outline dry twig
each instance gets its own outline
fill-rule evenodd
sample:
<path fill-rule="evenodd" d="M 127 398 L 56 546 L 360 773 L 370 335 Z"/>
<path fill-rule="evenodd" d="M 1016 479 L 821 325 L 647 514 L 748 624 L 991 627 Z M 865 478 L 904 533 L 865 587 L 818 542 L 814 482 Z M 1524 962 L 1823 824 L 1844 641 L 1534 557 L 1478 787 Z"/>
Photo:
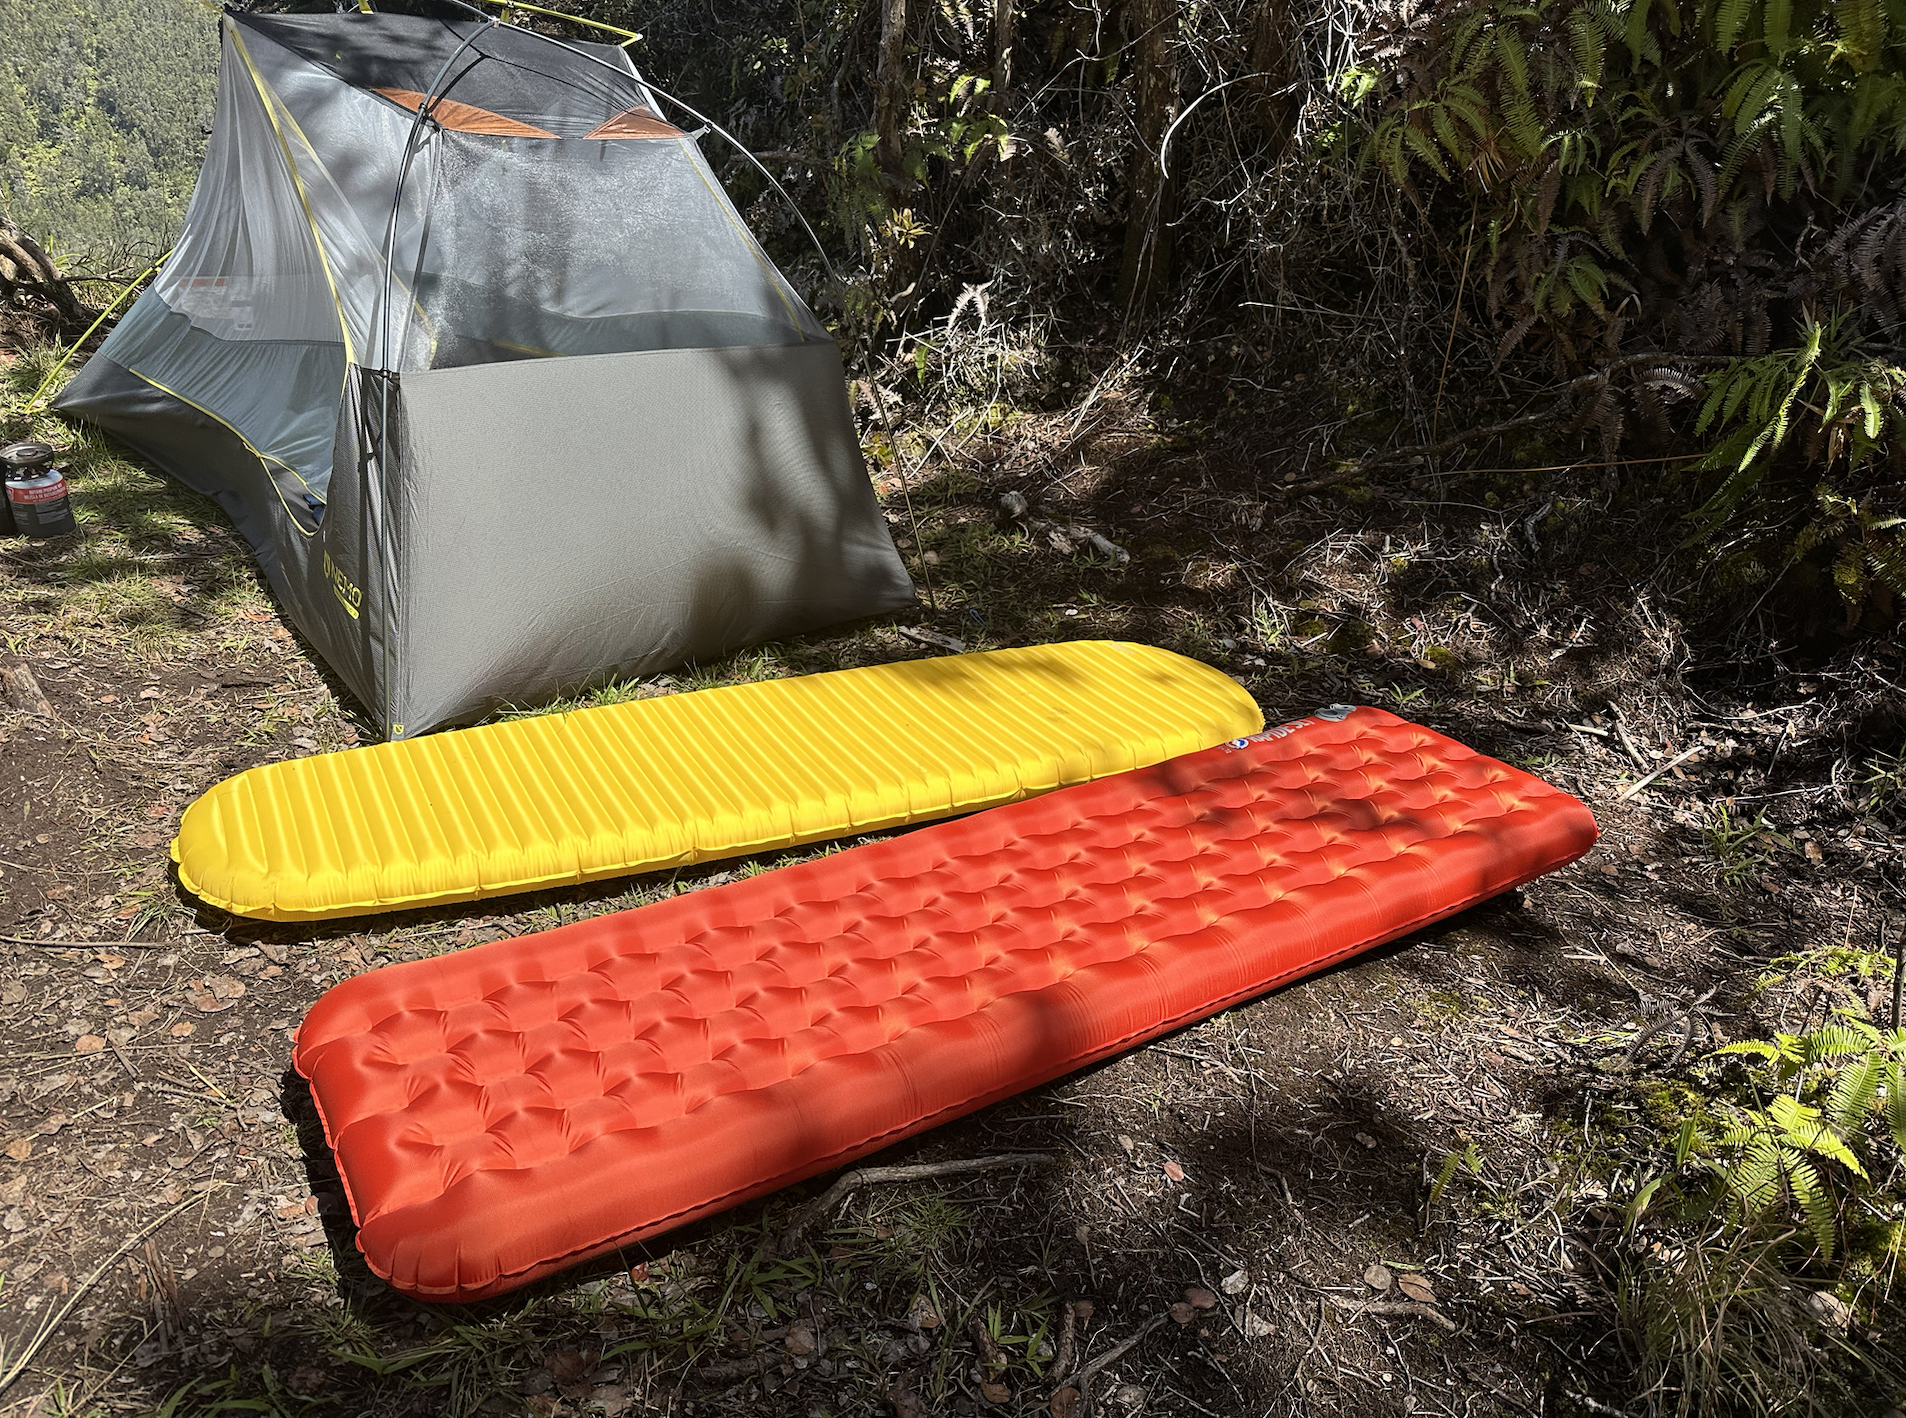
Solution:
<path fill-rule="evenodd" d="M 1091 1361 L 1081 1366 L 1077 1373 L 1069 1381 L 1069 1386 L 1076 1388 L 1083 1394 L 1087 1391 L 1092 1379 L 1135 1347 L 1145 1338 L 1170 1318 L 1169 1312 L 1154 1315 L 1142 1323 L 1133 1335 Z"/>
<path fill-rule="evenodd" d="M 203 1200 L 202 1195 L 194 1195 L 177 1203 L 121 1244 L 83 1281 L 75 1287 L 65 1303 L 46 1320 L 4 1374 L 0 1374 L 0 1396 L 24 1373 L 38 1352 L 80 1301 L 112 1266 L 188 1207 Z"/>
<path fill-rule="evenodd" d="M 861 1168 L 844 1174 L 816 1200 L 798 1211 L 783 1232 L 778 1244 L 778 1253 L 788 1255 L 799 1245 L 805 1230 L 828 1214 L 856 1189 L 866 1185 L 927 1180 L 1045 1164 L 1052 1160 L 1051 1154 L 1042 1153 L 1011 1153 L 982 1158 L 916 1165 Z"/>
<path fill-rule="evenodd" d="M 1430 1305 L 1407 1301 L 1375 1301 L 1359 1302 L 1331 1296 L 1330 1303 L 1339 1310 L 1348 1313 L 1351 1318 L 1367 1313 L 1387 1317 L 1401 1317 L 1426 1319 L 1452 1334 L 1460 1328 L 1454 1321 Z"/>
<path fill-rule="evenodd" d="M 1617 796 L 1618 800 L 1625 800 L 1632 797 L 1641 790 L 1679 765 L 1703 751 L 1706 746 L 1697 744 L 1679 754 L 1622 791 Z"/>

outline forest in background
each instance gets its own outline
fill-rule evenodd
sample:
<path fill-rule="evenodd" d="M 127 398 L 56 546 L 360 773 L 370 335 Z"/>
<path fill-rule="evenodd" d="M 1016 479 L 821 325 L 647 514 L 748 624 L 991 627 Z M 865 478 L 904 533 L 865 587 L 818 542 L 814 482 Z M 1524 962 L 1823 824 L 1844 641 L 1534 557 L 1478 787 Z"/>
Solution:
<path fill-rule="evenodd" d="M 0 63 L 0 215 L 28 233 L 71 273 L 130 276 L 167 249 L 176 235 L 198 173 L 212 113 L 218 50 L 215 8 L 192 0 L 3 0 L 0 10 L 5 57 Z"/>

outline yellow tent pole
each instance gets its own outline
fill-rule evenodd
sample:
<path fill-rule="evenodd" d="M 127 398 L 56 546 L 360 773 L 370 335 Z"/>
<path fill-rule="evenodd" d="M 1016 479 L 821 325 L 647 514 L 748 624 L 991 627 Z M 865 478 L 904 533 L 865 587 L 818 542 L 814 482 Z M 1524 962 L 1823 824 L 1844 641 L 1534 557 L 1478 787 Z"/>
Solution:
<path fill-rule="evenodd" d="M 169 250 L 149 267 L 125 286 L 67 351 L 48 373 L 22 410 L 22 416 L 31 414 L 39 399 L 86 341 L 139 284 L 155 273 L 173 251 Z"/>
<path fill-rule="evenodd" d="M 626 47 L 642 40 L 641 34 L 601 22 L 574 15 L 521 0 L 481 0 L 481 2 L 494 5 L 504 12 L 503 18 L 506 23 L 510 22 L 510 11 L 522 10 L 568 21 L 588 28 L 623 37 L 621 47 Z"/>

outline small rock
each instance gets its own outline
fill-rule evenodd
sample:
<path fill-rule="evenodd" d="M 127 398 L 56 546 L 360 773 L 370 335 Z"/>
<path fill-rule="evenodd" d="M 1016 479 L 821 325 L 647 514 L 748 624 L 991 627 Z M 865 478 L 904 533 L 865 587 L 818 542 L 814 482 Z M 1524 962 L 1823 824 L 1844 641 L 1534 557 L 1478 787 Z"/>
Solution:
<path fill-rule="evenodd" d="M 1841 1330 L 1848 1328 L 1852 1318 L 1851 1309 L 1832 1290 L 1810 1293 L 1804 1300 L 1804 1305 L 1810 1316 L 1824 1327 Z"/>
<path fill-rule="evenodd" d="M 1172 1305 L 1169 1310 L 1170 1316 L 1174 1322 L 1181 1326 L 1188 1326 L 1197 1313 L 1190 1304 L 1180 1301 Z"/>
<path fill-rule="evenodd" d="M 1163 1169 L 1168 1179 L 1175 1183 L 1184 1181 L 1186 1175 L 1183 1168 L 1174 1161 L 1168 1160 L 1163 1163 Z"/>
<path fill-rule="evenodd" d="M 1250 1286 L 1250 1277 L 1247 1270 L 1241 1268 L 1221 1280 L 1220 1288 L 1226 1295 L 1233 1296 L 1240 1294 Z"/>
<path fill-rule="evenodd" d="M 1366 1132 L 1359 1132 L 1354 1135 L 1354 1140 L 1367 1150 L 1375 1150 L 1379 1145 L 1378 1140 Z"/>
<path fill-rule="evenodd" d="M 1208 1310 L 1216 1308 L 1219 1302 L 1217 1297 L 1211 1290 L 1198 1286 L 1190 1286 L 1184 1292 L 1184 1301 L 1197 1310 Z"/>
<path fill-rule="evenodd" d="M 789 1354 L 799 1358 L 814 1354 L 817 1346 L 811 1327 L 805 1324 L 797 1324 L 790 1327 L 783 1343 L 784 1347 Z"/>
<path fill-rule="evenodd" d="M 1001 514 L 1008 519 L 1017 520 L 1025 518 L 1029 511 L 1029 503 L 1023 494 L 1016 490 L 1009 490 L 1001 494 L 998 504 Z"/>
<path fill-rule="evenodd" d="M 99 1035 L 88 1033 L 79 1036 L 75 1041 L 74 1050 L 76 1054 L 91 1054 L 103 1051 L 107 1046 L 107 1040 Z"/>
<path fill-rule="evenodd" d="M 1392 1273 L 1388 1268 L 1378 1263 L 1373 1263 L 1365 1271 L 1363 1277 L 1366 1284 L 1379 1293 L 1384 1293 L 1390 1290 L 1394 1281 Z"/>

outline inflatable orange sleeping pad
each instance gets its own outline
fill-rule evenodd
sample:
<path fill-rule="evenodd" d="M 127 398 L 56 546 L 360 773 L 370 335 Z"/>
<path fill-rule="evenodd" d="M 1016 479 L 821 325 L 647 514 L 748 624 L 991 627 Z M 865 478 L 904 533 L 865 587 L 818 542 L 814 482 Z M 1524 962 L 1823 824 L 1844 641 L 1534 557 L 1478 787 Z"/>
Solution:
<path fill-rule="evenodd" d="M 1598 831 L 1585 805 L 1538 779 L 1380 710 L 1335 708 L 1222 746 L 616 915 L 369 973 L 333 987 L 300 1027 L 294 1063 L 311 1083 L 371 1268 L 402 1291 L 433 1300 L 476 1300 L 806 1178 L 1247 999 L 1546 873 L 1587 851 Z"/>

